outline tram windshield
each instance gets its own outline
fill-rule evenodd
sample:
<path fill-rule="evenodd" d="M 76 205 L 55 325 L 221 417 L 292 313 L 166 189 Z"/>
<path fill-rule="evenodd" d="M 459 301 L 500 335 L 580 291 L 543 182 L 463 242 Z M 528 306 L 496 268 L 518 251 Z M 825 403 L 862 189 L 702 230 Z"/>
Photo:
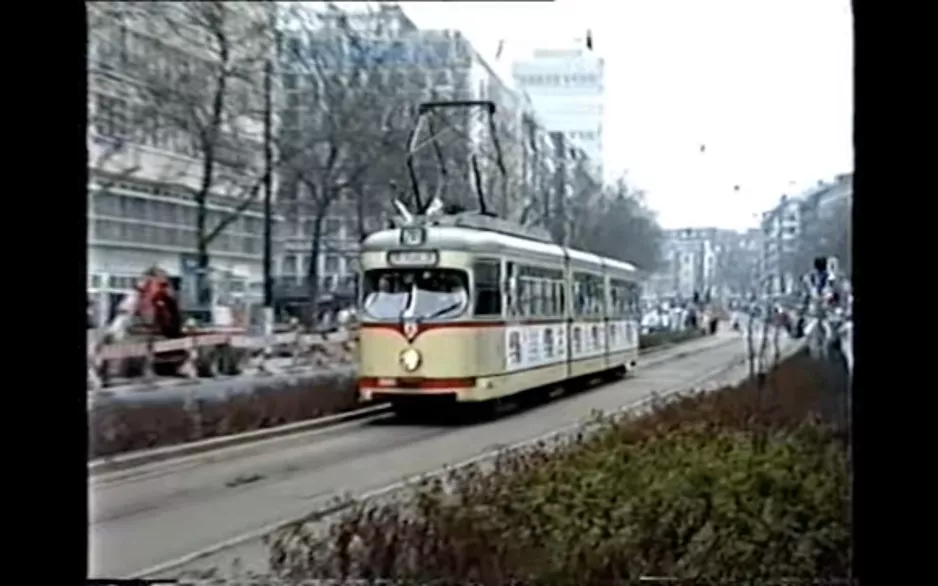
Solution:
<path fill-rule="evenodd" d="M 465 311 L 469 301 L 467 276 L 464 271 L 449 269 L 382 269 L 367 271 L 364 276 L 363 291 L 363 309 L 366 314 L 378 319 L 398 319 L 407 316 L 425 319 L 446 319 L 456 317 Z"/>

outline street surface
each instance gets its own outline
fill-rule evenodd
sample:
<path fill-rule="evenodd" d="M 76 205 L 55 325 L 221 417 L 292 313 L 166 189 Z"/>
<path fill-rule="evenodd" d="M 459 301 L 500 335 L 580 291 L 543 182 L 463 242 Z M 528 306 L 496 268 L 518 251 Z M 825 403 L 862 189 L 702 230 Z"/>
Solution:
<path fill-rule="evenodd" d="M 341 427 L 275 439 L 258 446 L 241 446 L 176 462 L 162 462 L 89 480 L 90 510 L 90 575 L 94 577 L 123 577 L 285 519 L 295 517 L 327 505 L 332 498 L 348 491 L 359 494 L 497 448 L 545 433 L 584 418 L 594 409 L 610 410 L 641 399 L 653 391 L 683 386 L 718 366 L 740 358 L 745 352 L 745 338 L 738 333 L 725 332 L 664 351 L 654 362 L 626 380 L 561 399 L 491 421 L 470 426 L 406 425 L 389 418 L 379 422 L 352 422 Z M 256 542 L 194 563 L 192 567 L 205 567 L 228 562 L 233 554 L 244 554 L 259 564 L 265 550 Z M 178 576 L 179 568 L 165 574 Z"/>

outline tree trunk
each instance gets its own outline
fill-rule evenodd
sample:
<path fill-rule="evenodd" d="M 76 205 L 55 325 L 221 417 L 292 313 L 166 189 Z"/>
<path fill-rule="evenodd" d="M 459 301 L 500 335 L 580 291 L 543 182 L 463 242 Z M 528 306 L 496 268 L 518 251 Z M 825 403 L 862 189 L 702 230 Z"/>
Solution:
<path fill-rule="evenodd" d="M 363 242 L 367 235 L 366 231 L 365 218 L 366 211 L 365 202 L 366 195 L 365 193 L 365 189 L 362 185 L 358 185 L 355 191 L 356 195 L 356 228 L 358 232 L 358 238 L 359 242 Z"/>
<path fill-rule="evenodd" d="M 317 204 L 310 244 L 310 260 L 307 275 L 307 286 L 310 302 L 309 310 L 307 312 L 307 325 L 311 327 L 318 325 L 318 302 L 320 290 L 319 283 L 319 265 L 318 261 L 321 250 L 322 230 L 326 214 L 329 208 L 329 200 L 327 195 L 324 203 Z"/>
<path fill-rule="evenodd" d="M 199 138 L 202 143 L 202 173 L 200 187 L 195 199 L 197 207 L 196 220 L 197 268 L 197 303 L 200 309 L 208 308 L 211 304 L 211 284 L 209 272 L 210 261 L 207 222 L 207 202 L 212 188 L 215 163 L 215 157 L 222 120 L 227 82 L 227 75 L 223 72 L 218 77 L 216 90 L 213 97 L 210 123 Z M 227 46 L 222 42 L 222 56 L 227 64 Z"/>

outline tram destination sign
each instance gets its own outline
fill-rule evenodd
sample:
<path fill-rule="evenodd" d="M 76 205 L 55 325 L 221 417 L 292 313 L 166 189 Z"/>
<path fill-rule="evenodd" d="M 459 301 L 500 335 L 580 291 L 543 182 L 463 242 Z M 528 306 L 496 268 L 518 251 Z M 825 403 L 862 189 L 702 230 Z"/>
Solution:
<path fill-rule="evenodd" d="M 437 264 L 439 259 L 439 255 L 437 251 L 427 250 L 416 251 L 410 250 L 408 251 L 392 251 L 388 252 L 387 260 L 389 265 L 394 266 L 433 266 Z"/>

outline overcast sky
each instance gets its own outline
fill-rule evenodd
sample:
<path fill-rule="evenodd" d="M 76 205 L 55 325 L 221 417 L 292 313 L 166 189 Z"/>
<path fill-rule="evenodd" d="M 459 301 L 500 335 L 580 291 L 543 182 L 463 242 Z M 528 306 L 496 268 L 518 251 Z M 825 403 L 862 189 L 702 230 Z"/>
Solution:
<path fill-rule="evenodd" d="M 497 68 L 507 78 L 512 58 L 547 39 L 553 45 L 583 36 L 586 29 L 592 29 L 596 51 L 606 59 L 605 167 L 607 179 L 626 171 L 631 184 L 646 192 L 664 227 L 711 226 L 742 228 L 756 224 L 753 215 L 772 207 L 782 193 L 790 193 L 853 168 L 853 50 L 852 17 L 849 0 L 561 0 L 554 2 L 403 2 L 404 9 L 421 28 L 454 28 L 463 31 L 483 57 L 493 62 L 500 38 L 507 41 Z"/>

